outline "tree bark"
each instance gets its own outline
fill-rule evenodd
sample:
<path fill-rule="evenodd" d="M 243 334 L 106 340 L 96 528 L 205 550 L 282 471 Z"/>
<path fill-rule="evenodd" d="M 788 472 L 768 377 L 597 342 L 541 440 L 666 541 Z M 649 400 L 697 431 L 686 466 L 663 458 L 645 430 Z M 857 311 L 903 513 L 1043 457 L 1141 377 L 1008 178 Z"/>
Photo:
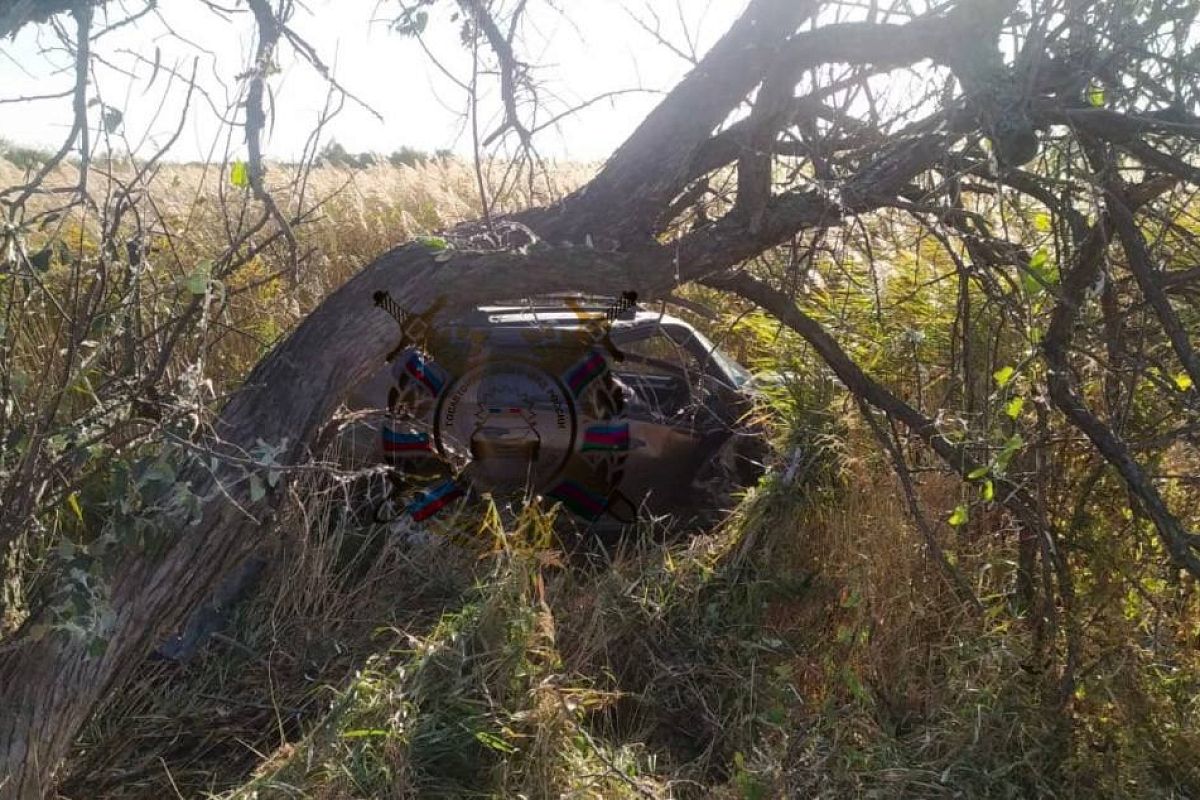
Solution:
<path fill-rule="evenodd" d="M 533 212 L 528 218 L 535 229 L 549 224 L 555 231 L 554 241 L 582 242 L 586 236 L 638 245 L 653 240 L 654 226 L 662 210 L 695 176 L 691 169 L 696 153 L 707 143 L 715 130 L 759 83 L 797 27 L 819 7 L 813 0 L 753 0 L 739 19 L 699 63 L 647 117 L 615 153 L 597 177 L 566 200 L 564 207 L 572 209 L 571 220 L 560 217 L 556 208 Z"/>

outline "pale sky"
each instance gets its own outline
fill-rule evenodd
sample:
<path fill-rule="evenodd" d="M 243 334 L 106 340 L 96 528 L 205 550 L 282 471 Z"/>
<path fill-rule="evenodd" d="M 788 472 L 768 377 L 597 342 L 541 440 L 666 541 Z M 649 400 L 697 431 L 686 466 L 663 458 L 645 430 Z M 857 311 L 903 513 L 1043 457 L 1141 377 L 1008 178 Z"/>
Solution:
<path fill-rule="evenodd" d="M 652 25 L 657 14 L 665 38 L 687 51 L 689 38 L 702 54 L 743 10 L 746 0 L 679 0 L 681 15 L 674 0 L 559 0 L 561 15 L 544 0 L 531 1 L 521 52 L 540 69 L 546 117 L 606 91 L 645 89 L 598 103 L 539 135 L 538 148 L 548 157 L 587 160 L 603 159 L 626 137 L 658 99 L 688 71 L 689 63 L 659 44 L 630 19 L 631 12 Z M 465 105 L 465 93 L 437 69 L 416 40 L 389 31 L 387 23 L 399 7 L 395 0 L 310 0 L 298 8 L 292 26 L 313 45 L 341 84 L 383 115 L 382 123 L 350 100 L 325 133 L 352 151 L 390 152 L 404 145 L 429 150 L 447 148 L 469 154 L 472 141 L 459 116 Z M 221 113 L 240 90 L 236 78 L 246 67 L 254 41 L 252 19 L 243 5 L 225 2 L 239 11 L 230 22 L 193 0 L 161 0 L 159 12 L 102 37 L 93 47 L 108 65 L 97 64 L 94 87 L 104 104 L 125 109 L 123 132 L 131 148 L 146 157 L 153 142 L 166 139 L 177 127 L 185 86 L 178 80 L 168 87 L 168 66 L 190 74 L 193 57 L 199 57 L 198 81 Z M 276 114 L 266 147 L 270 157 L 291 160 L 300 154 L 327 96 L 325 80 L 284 45 L 281 74 L 271 78 Z M 71 60 L 52 31 L 28 26 L 14 40 L 0 41 L 0 99 L 64 91 L 72 84 Z M 0 104 L 0 137 L 21 144 L 56 148 L 70 128 L 70 101 L 62 99 Z M 226 146 L 216 114 L 205 98 L 197 96 L 172 158 L 188 160 L 206 158 L 212 147 L 219 159 Z M 435 6 L 426 33 L 426 44 L 448 70 L 465 81 L 470 75 L 470 58 L 458 41 L 458 24 L 449 20 L 455 3 L 444 1 Z M 498 106 L 494 91 L 482 116 L 484 135 L 495 127 Z M 121 20 L 120 7 L 141 9 L 141 0 L 110 2 L 109 22 Z M 243 134 L 237 129 L 230 140 L 230 156 L 244 157 Z M 157 50 L 162 69 L 150 83 Z M 98 125 L 100 108 L 93 108 L 93 127 Z M 70 17 L 61 18 L 69 30 L 74 27 Z M 686 37 L 679 18 L 689 20 Z M 97 30 L 106 23 L 98 15 Z"/>

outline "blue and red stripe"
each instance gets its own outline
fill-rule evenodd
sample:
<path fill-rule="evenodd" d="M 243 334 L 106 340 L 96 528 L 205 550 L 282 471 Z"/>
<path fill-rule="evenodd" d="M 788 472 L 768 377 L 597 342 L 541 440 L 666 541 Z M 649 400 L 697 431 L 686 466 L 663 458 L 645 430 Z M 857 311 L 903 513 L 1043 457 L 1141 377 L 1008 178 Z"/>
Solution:
<path fill-rule="evenodd" d="M 407 511 L 415 521 L 424 521 L 458 499 L 465 495 L 465 491 L 452 478 L 436 486 L 421 495 L 407 507 Z"/>
<path fill-rule="evenodd" d="M 427 433 L 406 433 L 395 431 L 383 425 L 382 432 L 382 439 L 383 451 L 391 453 L 426 452 L 432 452 L 432 443 L 430 437 Z"/>
<path fill-rule="evenodd" d="M 608 504 L 607 497 L 591 492 L 576 482 L 569 480 L 564 480 L 548 493 L 548 497 L 559 501 L 576 514 L 590 520 L 594 520 L 604 513 Z"/>
<path fill-rule="evenodd" d="M 628 424 L 620 424 L 616 425 L 595 425 L 585 429 L 582 447 L 582 451 L 621 451 L 629 449 L 630 439 L 629 428 Z"/>
<path fill-rule="evenodd" d="M 565 377 L 565 382 L 573 394 L 577 396 L 583 391 L 592 380 L 604 373 L 607 367 L 607 361 L 601 352 L 597 350 L 592 352 L 568 371 Z"/>
<path fill-rule="evenodd" d="M 427 388 L 435 397 L 441 394 L 444 384 L 444 379 L 437 367 L 422 357 L 419 353 L 413 352 L 409 356 L 404 365 L 405 372 Z"/>

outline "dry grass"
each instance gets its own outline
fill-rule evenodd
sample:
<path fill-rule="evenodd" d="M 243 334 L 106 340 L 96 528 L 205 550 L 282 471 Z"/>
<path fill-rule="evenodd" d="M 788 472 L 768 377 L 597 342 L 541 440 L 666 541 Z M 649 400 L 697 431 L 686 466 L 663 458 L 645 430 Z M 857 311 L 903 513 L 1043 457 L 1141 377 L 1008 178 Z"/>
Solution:
<path fill-rule="evenodd" d="M 60 791 L 70 797 L 118 796 L 143 797 L 179 786 L 189 795 L 222 789 L 246 775 L 283 742 L 293 740 L 328 710 L 333 686 L 344 686 L 361 670 L 372 652 L 389 649 L 413 631 L 422 631 L 459 604 L 474 571 L 473 558 L 464 553 L 406 548 L 385 529 L 347 513 L 342 488 L 315 479 L 294 486 L 280 540 L 264 552 L 273 563 L 258 594 L 196 659 L 186 663 L 147 661 L 136 680 L 97 713 L 68 769 Z"/>
<path fill-rule="evenodd" d="M 1090 710 L 1072 721 L 1057 709 L 1057 673 L 1033 663 L 1028 628 L 1003 610 L 1012 577 L 994 530 L 983 528 L 957 547 L 960 565 L 989 610 L 981 619 L 953 595 L 903 515 L 899 493 L 883 463 L 854 455 L 869 448 L 852 421 L 841 420 L 801 487 L 783 487 L 768 478 L 717 531 L 681 542 L 629 541 L 605 566 L 568 566 L 547 549 L 546 520 L 534 514 L 512 522 L 503 536 L 496 517 L 477 521 L 478 552 L 441 542 L 407 545 L 395 536 L 354 541 L 355 522 L 334 519 L 342 498 L 297 495 L 290 518 L 297 525 L 286 575 L 277 576 L 230 635 L 177 675 L 157 666 L 136 689 L 102 713 L 63 793 L 70 797 L 119 796 L 212 792 L 233 798 L 572 797 L 872 798 L 1189 797 L 1197 786 L 1194 765 L 1178 759 L 1196 751 L 1193 732 L 1150 724 L 1159 741 L 1111 740 L 1104 750 L 1086 733 Z M 1106 711 L 1133 727 L 1131 698 L 1145 697 L 1145 675 L 1130 669 L 1119 700 Z M 956 483 L 931 476 L 920 488 L 930 510 L 950 509 L 958 500 Z"/>
<path fill-rule="evenodd" d="M 318 167 L 300 177 L 294 167 L 273 166 L 267 177 L 280 206 L 290 213 L 304 209 L 304 222 L 295 228 L 301 260 L 299 271 L 291 275 L 282 241 L 264 250 L 223 281 L 230 300 L 206 338 L 209 375 L 221 389 L 236 385 L 266 349 L 324 297 L 369 262 L 395 245 L 482 215 L 474 167 L 459 159 L 434 159 L 411 166 L 378 165 L 365 169 Z M 144 177 L 138 187 L 154 204 L 142 203 L 142 216 L 149 236 L 147 313 L 159 308 L 166 319 L 192 298 L 182 288 L 197 265 L 216 257 L 239 229 L 255 217 L 257 205 L 247 191 L 230 186 L 226 169 L 218 165 L 164 164 Z M 552 201 L 583 184 L 595 169 L 590 165 L 565 164 L 554 166 L 553 177 L 529 187 L 512 187 L 493 201 L 493 211 L 501 213 Z M 31 233 L 26 245 L 31 253 L 53 238 L 80 244 L 84 253 L 95 252 L 98 222 L 95 215 L 78 207 L 53 227 Z M 89 192 L 98 206 L 136 175 L 133 164 L 97 164 L 89 175 Z M 0 186 L 20 185 L 28 175 L 0 157 Z M 75 185 L 79 177 L 74 167 L 62 166 L 48 179 L 47 186 Z M 34 198 L 28 207 L 34 213 L 51 200 Z M 195 358 L 186 352 L 180 362 Z"/>

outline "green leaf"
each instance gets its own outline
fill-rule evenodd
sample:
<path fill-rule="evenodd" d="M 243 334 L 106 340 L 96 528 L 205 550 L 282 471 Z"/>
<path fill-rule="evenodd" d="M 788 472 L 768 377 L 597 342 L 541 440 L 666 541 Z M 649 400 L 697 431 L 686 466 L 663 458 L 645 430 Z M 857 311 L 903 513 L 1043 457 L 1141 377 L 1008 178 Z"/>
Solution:
<path fill-rule="evenodd" d="M 964 525 L 969 521 L 969 515 L 966 505 L 959 505 L 954 510 L 948 519 L 948 524 L 957 527 Z"/>
<path fill-rule="evenodd" d="M 994 500 L 995 494 L 993 481 L 989 479 L 990 480 L 985 481 L 981 489 L 981 497 L 986 502 L 990 502 Z"/>
<path fill-rule="evenodd" d="M 990 465 L 984 465 L 972 470 L 967 476 L 968 480 L 977 480 L 986 476 L 990 471 Z"/>
<path fill-rule="evenodd" d="M 855 672 L 848 668 L 843 669 L 843 679 L 847 687 L 857 699 L 864 703 L 868 703 L 872 702 L 872 698 L 869 692 L 865 688 Z"/>
<path fill-rule="evenodd" d="M 31 267 L 40 272 L 48 271 L 51 265 L 53 254 L 53 250 L 47 247 L 27 257 L 27 260 Z"/>
<path fill-rule="evenodd" d="M 189 292 L 194 295 L 203 295 L 207 293 L 211 277 L 212 261 L 206 260 L 198 263 L 186 280 L 185 285 Z"/>
<path fill-rule="evenodd" d="M 75 546 L 69 539 L 61 539 L 56 548 L 59 558 L 64 562 L 68 562 L 74 559 L 77 551 Z"/>
<path fill-rule="evenodd" d="M 1008 465 L 1012 458 L 1020 449 L 1024 444 L 1023 438 L 1019 434 L 1015 434 L 1007 440 L 996 457 L 995 462 L 1000 471 L 1006 470 Z"/>
<path fill-rule="evenodd" d="M 363 738 L 380 737 L 385 737 L 389 736 L 391 732 L 385 729 L 355 729 L 342 732 L 341 737 L 347 739 Z"/>
<path fill-rule="evenodd" d="M 1192 378 L 1186 373 L 1180 373 L 1173 377 L 1175 385 L 1181 392 L 1185 392 L 1192 388 L 1193 384 Z"/>
<path fill-rule="evenodd" d="M 229 179 L 232 185 L 239 188 L 246 188 L 250 186 L 250 181 L 249 168 L 247 163 L 243 161 L 238 161 L 231 164 Z"/>
<path fill-rule="evenodd" d="M 500 737 L 487 731 L 475 731 L 475 739 L 488 748 L 499 752 L 511 754 L 517 752 L 517 748 Z"/>
<path fill-rule="evenodd" d="M 83 520 L 83 516 L 77 493 L 73 492 L 66 498 L 67 505 L 81 523 Z"/>
<path fill-rule="evenodd" d="M 449 244 L 445 238 L 434 236 L 418 238 L 418 242 L 425 247 L 436 252 L 440 252 L 449 248 Z"/>
<path fill-rule="evenodd" d="M 771 707 L 759 717 L 769 724 L 779 726 L 786 722 L 787 718 L 787 713 L 785 709 L 778 707 Z"/>
<path fill-rule="evenodd" d="M 1093 80 L 1089 85 L 1087 93 L 1087 99 L 1090 105 L 1097 108 L 1102 107 L 1106 105 L 1106 98 L 1105 91 L 1102 85 Z"/>
<path fill-rule="evenodd" d="M 174 484 L 176 477 L 176 472 L 168 460 L 159 460 L 147 465 L 138 482 L 139 486 L 147 485 L 152 483 L 167 484 Z"/>
<path fill-rule="evenodd" d="M 1034 216 L 1034 226 L 1037 231 L 1042 232 L 1050 232 L 1052 229 L 1052 219 L 1049 213 L 1041 212 Z"/>
<path fill-rule="evenodd" d="M 252 502 L 257 502 L 265 496 L 266 492 L 266 488 L 261 478 L 256 474 L 251 474 L 249 479 L 250 489 L 250 497 Z"/>
<path fill-rule="evenodd" d="M 1005 387 L 1011 380 L 1015 373 L 1015 369 L 1011 366 L 1005 366 L 993 372 L 993 377 L 998 386 L 1001 388 Z"/>
<path fill-rule="evenodd" d="M 1027 294 L 1036 295 L 1042 292 L 1045 288 L 1058 282 L 1056 271 L 1051 268 L 1049 253 L 1042 247 L 1032 255 L 1026 269 L 1022 275 L 1022 284 Z"/>
<path fill-rule="evenodd" d="M 1048 261 L 1038 266 L 1035 270 L 1036 273 L 1043 283 L 1052 286 L 1059 284 L 1058 268 L 1052 262 Z"/>
<path fill-rule="evenodd" d="M 1013 398 L 1005 405 L 1005 414 L 1012 419 L 1016 419 L 1020 414 L 1023 408 L 1025 402 L 1023 397 L 1018 396 Z"/>

